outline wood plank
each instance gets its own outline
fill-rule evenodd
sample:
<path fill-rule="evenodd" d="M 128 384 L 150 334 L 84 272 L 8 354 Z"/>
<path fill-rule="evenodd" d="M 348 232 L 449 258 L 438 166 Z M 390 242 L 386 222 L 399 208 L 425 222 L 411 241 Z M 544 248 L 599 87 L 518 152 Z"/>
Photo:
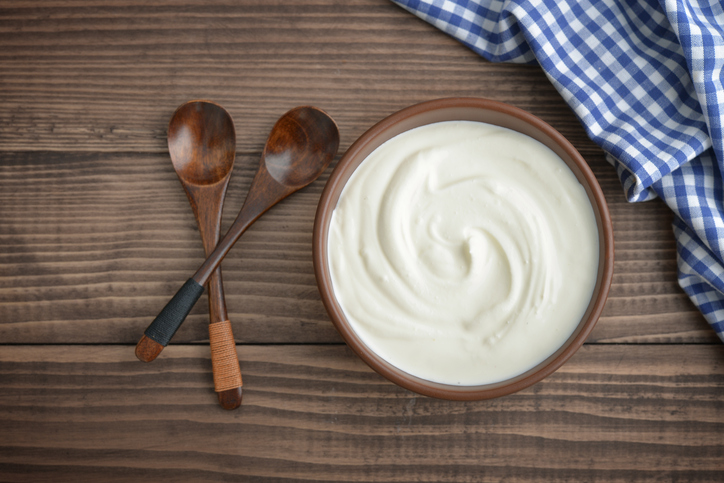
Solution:
<path fill-rule="evenodd" d="M 0 342 L 132 342 L 139 338 L 148 323 L 183 282 L 190 277 L 204 259 L 198 232 L 187 199 L 166 155 L 110 154 L 73 156 L 49 153 L 41 155 L 0 155 Z M 340 342 L 328 319 L 317 293 L 311 258 L 312 226 L 317 202 L 328 175 L 271 210 L 248 232 L 223 263 L 229 311 L 240 340 Z M 258 156 L 239 156 L 230 186 L 224 220 L 224 232 L 235 218 L 258 164 Z M 206 339 L 208 319 L 206 301 L 201 301 L 177 336 L 177 341 Z"/>
<path fill-rule="evenodd" d="M 589 161 L 605 191 L 614 219 L 617 246 L 616 276 L 610 302 L 591 340 L 605 342 L 710 342 L 716 338 L 676 284 L 674 244 L 668 210 L 659 202 L 629 206 L 623 198 L 617 177 L 537 66 L 489 64 L 440 32 L 387 2 L 365 0 L 343 3 L 229 2 L 180 10 L 173 2 L 126 8 L 126 3 L 64 2 L 5 2 L 0 13 L 0 39 L 7 48 L 0 52 L 0 97 L 7 108 L 0 113 L 0 169 L 2 173 L 2 271 L 0 275 L 0 340 L 10 342 L 131 342 L 201 258 L 193 222 L 166 158 L 165 127 L 172 110 L 183 101 L 213 93 L 236 116 L 240 154 L 247 166 L 230 194 L 225 222 L 227 227 L 245 194 L 255 160 L 277 115 L 300 102 L 330 106 L 342 129 L 342 150 L 382 116 L 414 102 L 453 95 L 487 96 L 519 105 L 544 118 L 569 137 Z M 311 270 L 310 248 L 313 213 L 321 182 L 263 218 L 224 264 L 236 331 L 245 342 L 339 342 L 318 300 Z M 203 302 L 177 336 L 181 342 L 206 338 Z"/>
<path fill-rule="evenodd" d="M 200 3 L 154 2 L 153 6 L 142 3 L 79 1 L 4 2 L 0 11 L 0 101 L 0 150 L 105 151 L 166 152 L 165 133 L 170 116 L 178 105 L 190 99 L 207 98 L 223 104 L 236 120 L 240 152 L 259 152 L 274 120 L 295 105 L 312 104 L 327 110 L 340 124 L 343 149 L 377 121 L 399 109 L 418 102 L 443 97 L 466 96 L 487 97 L 511 103 L 545 119 L 579 146 L 591 147 L 580 124 L 537 65 L 491 64 L 438 30 L 386 0 L 269 2 L 246 0 Z"/>
<path fill-rule="evenodd" d="M 385 0 L 217 0 L 213 2 L 116 0 L 4 0 L 0 6 L 0 285 L 0 481 L 510 481 L 721 481 L 724 468 L 724 347 L 676 283 L 676 256 L 669 209 L 660 201 L 631 205 L 625 201 L 617 176 L 538 66 L 495 64 L 486 61 L 441 32 Z M 603 188 L 614 220 L 616 263 L 610 298 L 587 344 L 554 375 L 527 390 L 498 400 L 460 403 L 421 397 L 391 384 L 370 370 L 340 340 L 321 304 L 314 279 L 311 256 L 313 213 L 328 175 L 269 212 L 246 234 L 224 263 L 227 297 L 245 383 L 243 407 L 231 413 L 220 409 L 213 391 L 207 336 L 206 300 L 201 301 L 170 347 L 151 365 L 136 361 L 132 346 L 160 307 L 202 260 L 201 244 L 188 203 L 168 160 L 165 128 L 175 107 L 192 98 L 208 98 L 223 104 L 236 119 L 238 156 L 223 223 L 228 228 L 242 203 L 270 127 L 281 113 L 299 104 L 314 104 L 327 110 L 340 124 L 343 151 L 363 132 L 386 115 L 416 102 L 451 96 L 489 97 L 522 107 L 555 126 L 582 152 Z"/>
<path fill-rule="evenodd" d="M 0 341 L 6 343 L 134 343 L 161 307 L 203 260 L 203 251 L 190 207 L 166 154 L 124 153 L 0 153 Z M 238 341 L 268 343 L 341 342 L 320 301 L 312 266 L 312 227 L 317 203 L 329 171 L 314 184 L 274 208 L 247 232 L 223 263 L 229 311 Z M 659 201 L 633 206 L 626 202 L 616 183 L 603 184 L 612 213 L 616 242 L 615 274 L 608 304 L 590 342 L 713 342 L 716 337 L 676 283 L 675 247 L 669 210 Z M 239 155 L 228 193 L 223 226 L 225 231 L 236 216 L 258 164 L 258 155 Z M 177 343 L 207 340 L 207 302 L 201 301 L 174 339 Z M 601 180 L 612 178 L 602 156 L 588 159 Z"/>
<path fill-rule="evenodd" d="M 385 381 L 366 366 L 343 345 L 238 347 L 245 381 L 243 407 L 231 413 L 219 408 L 213 395 L 207 347 L 179 346 L 168 348 L 156 362 L 146 365 L 135 360 L 132 347 L 42 346 L 3 347 L 0 360 L 0 481 L 119 481 L 127 479 L 161 481 L 238 481 L 238 477 L 322 481 L 530 481 L 718 481 L 724 468 L 724 354 L 720 344 L 696 346 L 586 346 L 553 376 L 519 393 L 492 401 L 452 402 L 418 396 Z"/>

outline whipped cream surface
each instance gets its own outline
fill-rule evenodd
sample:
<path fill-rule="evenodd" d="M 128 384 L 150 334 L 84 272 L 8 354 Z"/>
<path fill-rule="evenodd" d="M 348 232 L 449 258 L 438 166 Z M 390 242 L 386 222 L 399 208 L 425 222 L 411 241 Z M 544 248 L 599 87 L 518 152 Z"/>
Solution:
<path fill-rule="evenodd" d="M 397 368 L 423 379 L 451 385 L 478 385 L 508 380 L 534 367 L 558 350 L 574 331 L 589 305 L 596 281 L 599 258 L 598 232 L 593 209 L 582 185 L 561 158 L 537 140 L 511 130 L 480 122 L 450 121 L 427 125 L 402 133 L 380 146 L 363 161 L 348 181 L 333 212 L 328 239 L 328 258 L 334 294 L 353 330 L 370 349 Z"/>

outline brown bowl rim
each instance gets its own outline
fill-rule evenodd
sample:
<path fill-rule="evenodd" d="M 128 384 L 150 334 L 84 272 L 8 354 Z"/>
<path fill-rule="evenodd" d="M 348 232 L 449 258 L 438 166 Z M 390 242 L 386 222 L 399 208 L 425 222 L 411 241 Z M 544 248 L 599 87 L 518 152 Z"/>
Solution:
<path fill-rule="evenodd" d="M 313 231 L 313 260 L 315 275 L 322 301 L 335 327 L 350 348 L 372 369 L 395 384 L 422 395 L 449 400 L 478 400 L 494 398 L 517 392 L 538 382 L 556 371 L 581 347 L 599 319 L 607 298 L 613 274 L 614 248 L 613 229 L 607 204 L 602 190 L 595 176 L 584 159 L 567 139 L 551 126 L 539 118 L 521 109 L 505 103 L 484 98 L 454 97 L 423 102 L 400 110 L 383 119 L 369 129 L 352 144 L 336 165 L 323 190 L 316 213 Z M 434 120 L 435 116 L 462 110 L 493 116 L 502 116 L 506 121 L 525 129 L 533 128 L 533 134 L 503 125 L 537 139 L 558 153 L 574 172 L 586 190 L 595 212 L 599 231 L 599 268 L 594 295 L 584 316 L 574 332 L 557 351 L 535 367 L 516 377 L 496 383 L 474 386 L 462 386 L 437 383 L 414 376 L 392 365 L 370 350 L 360 339 L 349 324 L 335 298 L 327 263 L 327 239 L 330 220 L 342 189 L 354 170 L 370 154 L 359 155 L 366 150 L 371 151 L 391 137 L 415 127 L 451 119 Z M 413 123 L 428 116 L 431 120 L 406 128 L 401 128 L 408 123 Z M 484 121 L 499 126 L 498 122 Z M 544 140 L 535 137 L 542 134 Z"/>

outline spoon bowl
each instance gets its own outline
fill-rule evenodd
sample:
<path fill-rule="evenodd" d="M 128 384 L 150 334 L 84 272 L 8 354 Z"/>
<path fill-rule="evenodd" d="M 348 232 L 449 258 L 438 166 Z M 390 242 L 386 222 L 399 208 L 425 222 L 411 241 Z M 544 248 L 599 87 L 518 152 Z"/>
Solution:
<path fill-rule="evenodd" d="M 187 185 L 201 186 L 215 184 L 227 178 L 234 165 L 236 142 L 236 136 L 233 121 L 227 112 L 218 105 L 208 102 L 193 101 L 184 104 L 177 109 L 169 124 L 168 133 L 168 146 L 173 166 L 181 181 Z"/>
<path fill-rule="evenodd" d="M 267 142 L 262 156 L 266 169 L 271 177 L 279 184 L 296 190 L 306 186 L 319 176 L 320 172 L 324 170 L 336 152 L 339 144 L 338 135 L 335 143 L 330 142 L 329 133 L 337 130 L 333 120 L 323 112 L 312 108 L 302 107 L 290 111 L 279 119 L 271 133 Z M 308 126 L 316 126 L 312 131 Z"/>
<path fill-rule="evenodd" d="M 330 116 L 320 109 L 309 106 L 301 106 L 288 111 L 274 125 L 265 145 L 258 170 L 255 175 L 245 201 L 236 219 L 225 236 L 219 243 L 214 251 L 201 266 L 192 279 L 202 285 L 245 230 L 270 208 L 288 196 L 315 181 L 329 165 L 337 152 L 339 145 L 339 132 L 336 124 Z"/>

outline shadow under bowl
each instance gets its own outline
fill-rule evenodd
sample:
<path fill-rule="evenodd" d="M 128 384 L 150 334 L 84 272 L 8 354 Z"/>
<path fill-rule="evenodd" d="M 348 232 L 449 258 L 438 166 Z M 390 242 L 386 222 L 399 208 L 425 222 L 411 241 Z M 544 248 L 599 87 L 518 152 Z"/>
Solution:
<path fill-rule="evenodd" d="M 420 103 L 397 112 L 377 123 L 352 144 L 334 169 L 324 189 L 317 209 L 314 227 L 313 252 L 315 275 L 323 303 L 335 327 L 351 349 L 376 372 L 399 386 L 426 396 L 454 400 L 477 400 L 494 398 L 513 393 L 535 384 L 555 371 L 575 353 L 590 333 L 602 312 L 612 280 L 614 255 L 613 230 L 607 205 L 602 191 L 594 175 L 585 161 L 569 141 L 544 121 L 523 110 L 501 102 L 478 98 L 446 98 Z M 414 376 L 394 366 L 372 351 L 353 330 L 335 296 L 329 268 L 327 243 L 332 215 L 342 191 L 356 168 L 377 148 L 388 140 L 404 132 L 425 125 L 445 121 L 476 121 L 504 127 L 531 137 L 554 151 L 568 166 L 585 189 L 594 212 L 599 236 L 599 262 L 595 288 L 586 312 L 570 337 L 551 355 L 538 365 L 515 377 L 495 383 L 471 386 L 463 386 L 437 383 Z"/>

